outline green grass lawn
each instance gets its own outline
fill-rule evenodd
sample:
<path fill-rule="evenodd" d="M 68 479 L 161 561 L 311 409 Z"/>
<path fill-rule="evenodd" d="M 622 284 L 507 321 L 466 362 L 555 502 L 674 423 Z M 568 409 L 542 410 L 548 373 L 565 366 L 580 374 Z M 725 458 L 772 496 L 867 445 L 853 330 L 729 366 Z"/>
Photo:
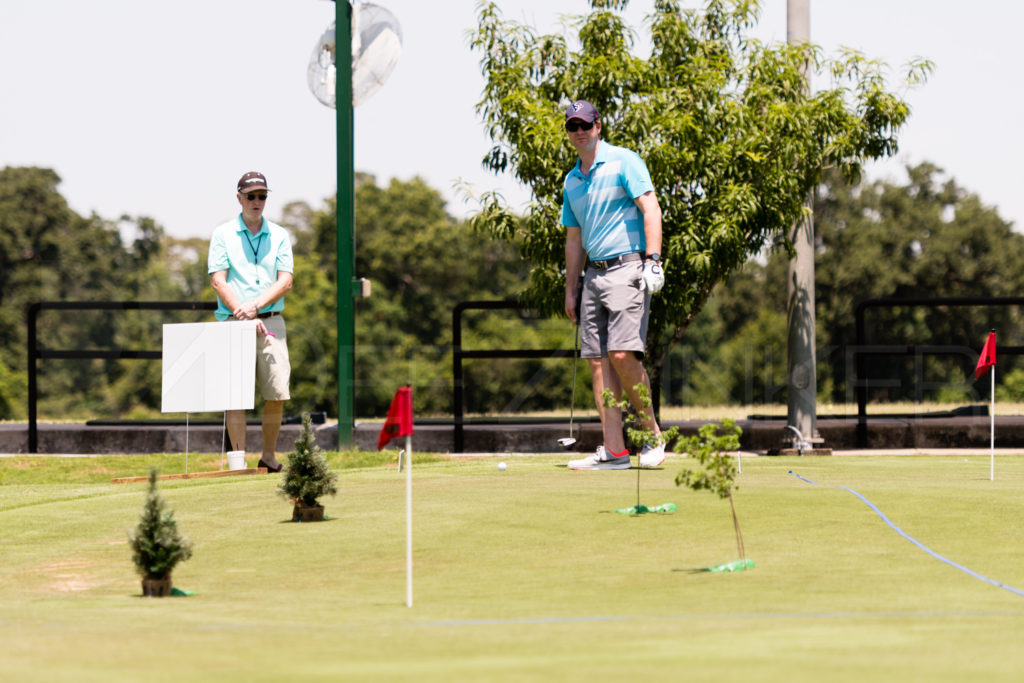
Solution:
<path fill-rule="evenodd" d="M 110 485 L 110 477 L 143 474 L 150 464 L 181 471 L 180 456 L 129 456 L 66 459 L 22 456 L 0 459 L 0 667 L 4 680 L 139 681 L 421 680 L 694 681 L 1016 681 L 1024 677 L 1024 597 L 942 563 L 901 536 L 844 486 L 863 495 L 911 537 L 957 564 L 1023 591 L 1024 457 L 1000 457 L 991 482 L 988 457 L 745 458 L 735 498 L 747 552 L 757 568 L 727 575 L 698 570 L 738 558 L 729 504 L 707 493 L 678 489 L 672 480 L 686 460 L 671 457 L 662 469 L 640 472 L 642 504 L 677 503 L 676 514 L 631 517 L 615 513 L 636 503 L 637 471 L 575 472 L 563 468 L 566 457 L 509 457 L 503 473 L 496 458 L 450 460 L 432 455 L 414 464 L 414 606 L 405 606 L 405 480 L 386 456 L 329 455 L 339 474 L 339 496 L 324 501 L 329 520 L 310 524 L 291 523 L 291 504 L 276 495 L 277 475 L 170 481 L 160 485 L 182 532 L 194 542 L 194 557 L 174 570 L 175 586 L 196 593 L 188 597 L 143 599 L 126 540 L 143 506 L 145 484 Z M 217 469 L 219 456 L 193 456 L 191 469 Z M 820 484 L 815 487 L 788 474 L 792 470 Z"/>

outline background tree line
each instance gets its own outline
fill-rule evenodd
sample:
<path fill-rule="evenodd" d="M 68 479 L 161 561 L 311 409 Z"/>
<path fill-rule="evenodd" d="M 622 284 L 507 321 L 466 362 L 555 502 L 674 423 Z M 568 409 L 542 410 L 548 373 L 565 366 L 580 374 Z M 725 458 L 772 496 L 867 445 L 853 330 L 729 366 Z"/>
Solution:
<path fill-rule="evenodd" d="M 818 187 L 815 205 L 819 390 L 822 403 L 849 402 L 853 398 L 848 348 L 854 337 L 853 308 L 860 299 L 885 296 L 1012 296 L 1024 291 L 1024 238 L 974 195 L 928 163 L 908 169 L 907 183 L 879 182 L 850 185 L 831 175 Z M 360 176 L 356 193 L 357 274 L 372 279 L 373 296 L 357 303 L 356 410 L 360 417 L 383 416 L 396 386 L 413 382 L 419 414 L 451 414 L 451 310 L 461 300 L 514 298 L 523 287 L 529 265 L 518 256 L 518 245 L 488 237 L 449 215 L 439 192 L 417 179 L 379 186 L 371 176 Z M 145 300 L 214 301 L 206 270 L 207 239 L 172 239 L 151 218 L 78 216 L 59 193 L 59 176 L 45 168 L 0 169 L 0 420 L 26 418 L 26 307 L 34 301 Z M 669 357 L 662 380 L 664 405 L 785 404 L 786 250 L 777 247 L 749 262 L 718 288 Z M 336 415 L 336 338 L 334 269 L 335 210 L 332 199 L 318 210 L 298 201 L 280 208 L 279 219 L 295 236 L 296 282 L 287 300 L 294 373 L 289 415 L 315 409 Z M 40 363 L 41 416 L 45 419 L 151 416 L 159 413 L 160 364 L 149 361 L 47 361 Z M 989 328 L 997 328 L 1001 344 L 1019 345 L 1024 333 L 1018 308 L 876 310 L 869 316 L 868 339 L 878 344 L 938 344 L 978 350 Z M 565 361 L 468 361 L 467 402 L 473 413 L 507 413 L 523 410 L 567 410 L 572 365 Z M 161 324 L 212 319 L 191 313 L 74 313 L 50 311 L 40 317 L 40 343 L 47 348 L 160 348 Z M 971 401 L 988 391 L 969 382 L 975 358 L 967 355 L 923 359 L 877 358 L 870 367 L 870 376 L 887 379 L 890 386 L 872 392 L 872 400 L 910 400 L 923 380 L 928 400 Z M 566 319 L 479 312 L 467 316 L 466 348 L 570 348 L 573 333 Z M 1024 365 L 1012 356 L 1000 356 L 998 398 L 1024 399 Z M 591 405 L 584 372 L 577 379 L 577 407 Z"/>
<path fill-rule="evenodd" d="M 828 59 L 814 45 L 762 44 L 748 36 L 760 10 L 757 0 L 706 0 L 700 10 L 683 9 L 677 2 L 658 2 L 649 25 L 652 51 L 646 60 L 632 53 L 635 33 L 620 16 L 629 0 L 590 0 L 591 12 L 572 23 L 575 35 L 538 35 L 528 27 L 503 20 L 495 3 L 480 4 L 478 30 L 470 36 L 487 82 L 478 108 L 493 144 L 482 163 L 495 171 L 507 170 L 534 190 L 526 216 L 510 213 L 495 193 L 485 194 L 471 225 L 452 219 L 437 192 L 415 179 L 381 186 L 362 176 L 356 191 L 357 272 L 375 283 L 375 295 L 356 306 L 357 415 L 380 415 L 396 385 L 415 384 L 420 414 L 451 411 L 450 312 L 460 300 L 516 297 L 543 312 L 561 315 L 564 235 L 558 225 L 561 179 L 576 159 L 558 123 L 565 102 L 582 96 L 598 104 L 609 141 L 635 149 L 648 161 L 662 206 L 667 284 L 653 304 L 646 363 L 667 402 L 782 402 L 784 315 L 784 241 L 811 191 L 818 193 L 819 388 L 831 400 L 850 400 L 852 306 L 866 296 L 1016 292 L 1018 240 L 999 216 L 927 165 L 911 169 L 908 186 L 843 184 L 858 177 L 863 162 L 893 154 L 910 108 L 885 82 L 885 65 L 848 50 Z M 0 218 L 12 244 L 3 278 L 32 284 L 3 291 L 5 316 L 19 318 L 26 302 L 47 299 L 213 299 L 205 272 L 205 240 L 170 240 L 150 218 L 123 217 L 117 221 L 75 216 L 56 191 L 57 175 L 41 169 L 8 169 L 0 185 L 10 215 Z M 294 364 L 292 410 L 335 410 L 334 211 L 330 201 L 321 209 L 298 202 L 281 208 L 281 220 L 296 236 L 296 285 L 288 300 Z M 876 359 L 871 369 L 884 379 L 884 399 L 903 398 L 912 386 L 971 398 L 972 386 L 948 384 L 981 336 L 980 327 L 1000 327 L 1013 339 L 1016 311 L 915 311 L 878 311 L 868 330 L 874 343 L 919 343 L 918 338 L 959 347 L 961 358 Z M 113 414 L 155 410 L 160 369 L 154 364 L 107 362 L 44 364 L 44 409 L 67 416 L 92 406 Z M 563 407 L 570 370 L 564 362 L 471 362 L 468 401 L 476 413 Z M 187 316 L 50 315 L 43 343 L 52 346 L 156 346 L 160 324 Z M 572 341 L 564 319 L 479 314 L 467 334 L 466 347 L 564 347 Z M 0 369 L 0 416 L 21 410 L 24 344 L 17 331 L 8 333 Z M 907 85 L 921 83 L 931 68 L 927 60 L 915 60 L 906 71 Z M 831 85 L 808 93 L 804 69 L 825 74 Z"/>
<path fill-rule="evenodd" d="M 526 270 L 512 245 L 482 235 L 449 215 L 439 192 L 417 179 L 378 186 L 372 177 L 361 175 L 357 187 L 357 273 L 372 280 L 373 296 L 357 302 L 356 409 L 358 416 L 384 415 L 396 387 L 410 381 L 416 388 L 417 411 L 423 414 L 449 414 L 452 406 L 451 322 L 453 306 L 463 300 L 512 298 Z M 60 178 L 51 169 L 7 167 L 0 176 L 0 419 L 25 419 L 27 412 L 26 309 L 36 301 L 215 301 L 206 270 L 208 240 L 170 238 L 152 219 L 123 216 L 117 221 L 76 215 L 59 192 Z M 333 198 L 318 210 L 298 201 L 278 208 L 277 220 L 294 234 L 295 283 L 286 300 L 293 374 L 289 414 L 321 410 L 336 416 L 335 207 Z M 67 361 L 49 359 L 39 363 L 40 416 L 46 419 L 152 416 L 160 411 L 161 364 L 145 360 Z M 39 318 L 40 345 L 50 349 L 160 349 L 163 323 L 212 321 L 212 314 L 151 312 L 88 312 L 44 311 Z M 467 364 L 468 404 L 483 412 L 507 412 L 520 406 L 541 411 L 566 403 L 566 361 L 504 361 Z M 565 348 L 572 343 L 571 329 L 565 320 L 529 319 L 512 321 L 494 313 L 469 316 L 466 348 Z M 535 378 L 533 389 L 524 389 L 522 375 Z"/>
<path fill-rule="evenodd" d="M 868 298 L 978 297 L 1021 296 L 1024 291 L 1024 237 L 977 197 L 929 162 L 907 168 L 907 183 L 880 181 L 851 185 L 832 173 L 817 189 L 814 204 L 816 260 L 816 320 L 819 400 L 826 403 L 854 403 L 852 346 L 855 341 L 855 306 Z M 761 259 L 750 261 L 713 295 L 706 315 L 700 318 L 671 360 L 672 385 L 666 387 L 670 403 L 786 403 L 786 282 L 788 253 L 777 247 Z M 1000 345 L 1020 345 L 1024 327 L 1019 307 L 870 308 L 865 318 L 867 343 L 878 345 L 940 345 L 956 353 L 924 357 L 876 356 L 869 359 L 866 375 L 887 385 L 870 389 L 868 401 L 971 401 L 988 396 L 988 385 L 973 385 L 973 367 L 989 329 L 997 329 Z M 997 399 L 1024 399 L 1024 364 L 1012 355 L 999 356 Z"/>

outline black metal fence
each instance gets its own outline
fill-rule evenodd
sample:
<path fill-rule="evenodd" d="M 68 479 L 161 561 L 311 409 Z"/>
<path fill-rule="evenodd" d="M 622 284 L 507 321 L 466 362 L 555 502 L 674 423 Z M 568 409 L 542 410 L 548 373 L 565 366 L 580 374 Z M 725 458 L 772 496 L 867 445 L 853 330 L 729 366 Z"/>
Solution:
<path fill-rule="evenodd" d="M 867 358 L 871 356 L 905 356 L 919 358 L 938 355 L 959 356 L 975 361 L 981 349 L 960 345 L 926 345 L 874 344 L 867 339 L 865 315 L 871 308 L 994 306 L 999 307 L 1024 306 L 1024 297 L 935 297 L 931 298 L 878 298 L 860 301 L 855 308 L 855 346 L 846 350 L 854 367 L 853 381 L 858 405 L 858 447 L 866 447 L 866 433 L 868 390 L 883 381 L 867 377 Z M 40 312 L 46 310 L 90 311 L 99 310 L 127 311 L 142 310 L 213 311 L 217 303 L 207 302 L 98 302 L 37 302 L 28 307 L 28 385 L 29 453 L 36 453 L 38 446 L 37 404 L 38 398 L 37 374 L 39 360 L 49 359 L 162 359 L 162 350 L 106 349 L 44 349 L 38 342 L 37 321 Z M 465 380 L 463 361 L 471 359 L 556 359 L 574 356 L 573 349 L 525 349 L 467 350 L 462 348 L 462 319 L 465 312 L 471 310 L 514 310 L 521 314 L 527 312 L 516 301 L 466 301 L 454 307 L 452 324 L 454 452 L 462 452 L 464 444 L 465 408 Z M 1024 346 L 1000 344 L 997 351 L 1000 356 L 1024 354 Z"/>
<path fill-rule="evenodd" d="M 469 310 L 514 310 L 523 313 L 527 311 L 514 301 L 468 301 L 457 304 L 453 311 L 452 337 L 453 341 L 453 405 L 454 445 L 453 452 L 463 452 L 464 444 L 465 404 L 465 389 L 463 361 L 469 359 L 499 359 L 503 358 L 530 359 L 553 359 L 571 357 L 575 354 L 573 349 L 535 349 L 465 350 L 462 346 L 462 321 L 463 313 Z"/>
<path fill-rule="evenodd" d="M 918 378 L 915 387 L 917 398 L 921 400 L 924 387 L 920 369 L 924 356 L 960 356 L 970 365 L 977 361 L 984 338 L 978 338 L 979 346 L 929 344 L 925 345 L 873 344 L 867 338 L 865 317 L 868 310 L 876 308 L 924 307 L 928 308 L 951 307 L 997 307 L 1024 306 L 1024 297 L 936 297 L 902 298 L 889 297 L 863 300 L 855 307 L 855 345 L 847 351 L 852 358 L 854 369 L 854 384 L 858 407 L 857 446 L 862 448 L 867 446 L 867 415 L 868 389 L 883 386 L 887 380 L 871 379 L 867 377 L 867 360 L 869 356 L 904 356 L 917 358 Z M 1021 355 L 1024 351 L 1024 346 L 999 344 L 997 355 Z"/>
<path fill-rule="evenodd" d="M 209 302 L 123 302 L 97 301 L 93 302 L 38 302 L 30 305 L 27 312 L 28 322 L 27 337 L 28 359 L 28 451 L 36 454 L 38 447 L 37 404 L 38 400 L 37 373 L 38 360 L 46 359 L 162 359 L 162 350 L 99 349 L 45 349 L 40 347 L 37 330 L 37 320 L 40 312 L 46 310 L 90 311 L 101 310 L 125 311 L 134 310 L 151 310 L 166 311 L 173 310 L 214 311 L 218 304 Z"/>

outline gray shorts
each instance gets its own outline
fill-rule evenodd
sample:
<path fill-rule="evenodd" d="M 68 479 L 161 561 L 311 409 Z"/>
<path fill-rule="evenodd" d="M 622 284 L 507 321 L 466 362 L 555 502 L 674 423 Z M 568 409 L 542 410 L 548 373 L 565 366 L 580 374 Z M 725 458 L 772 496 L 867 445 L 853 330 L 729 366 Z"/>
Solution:
<path fill-rule="evenodd" d="M 582 358 L 605 358 L 610 351 L 633 351 L 644 354 L 650 304 L 650 293 L 642 283 L 643 261 L 632 261 L 602 271 L 588 266 L 585 275 L 582 297 L 580 329 Z"/>

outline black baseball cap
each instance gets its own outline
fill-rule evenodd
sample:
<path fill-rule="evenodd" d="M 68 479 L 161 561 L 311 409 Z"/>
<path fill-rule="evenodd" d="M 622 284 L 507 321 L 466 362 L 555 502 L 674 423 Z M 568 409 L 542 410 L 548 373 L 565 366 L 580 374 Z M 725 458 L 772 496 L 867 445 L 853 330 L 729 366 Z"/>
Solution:
<path fill-rule="evenodd" d="M 238 193 L 246 193 L 255 190 L 264 190 L 269 191 L 266 180 L 263 174 L 254 171 L 245 173 L 239 180 L 237 186 Z"/>

